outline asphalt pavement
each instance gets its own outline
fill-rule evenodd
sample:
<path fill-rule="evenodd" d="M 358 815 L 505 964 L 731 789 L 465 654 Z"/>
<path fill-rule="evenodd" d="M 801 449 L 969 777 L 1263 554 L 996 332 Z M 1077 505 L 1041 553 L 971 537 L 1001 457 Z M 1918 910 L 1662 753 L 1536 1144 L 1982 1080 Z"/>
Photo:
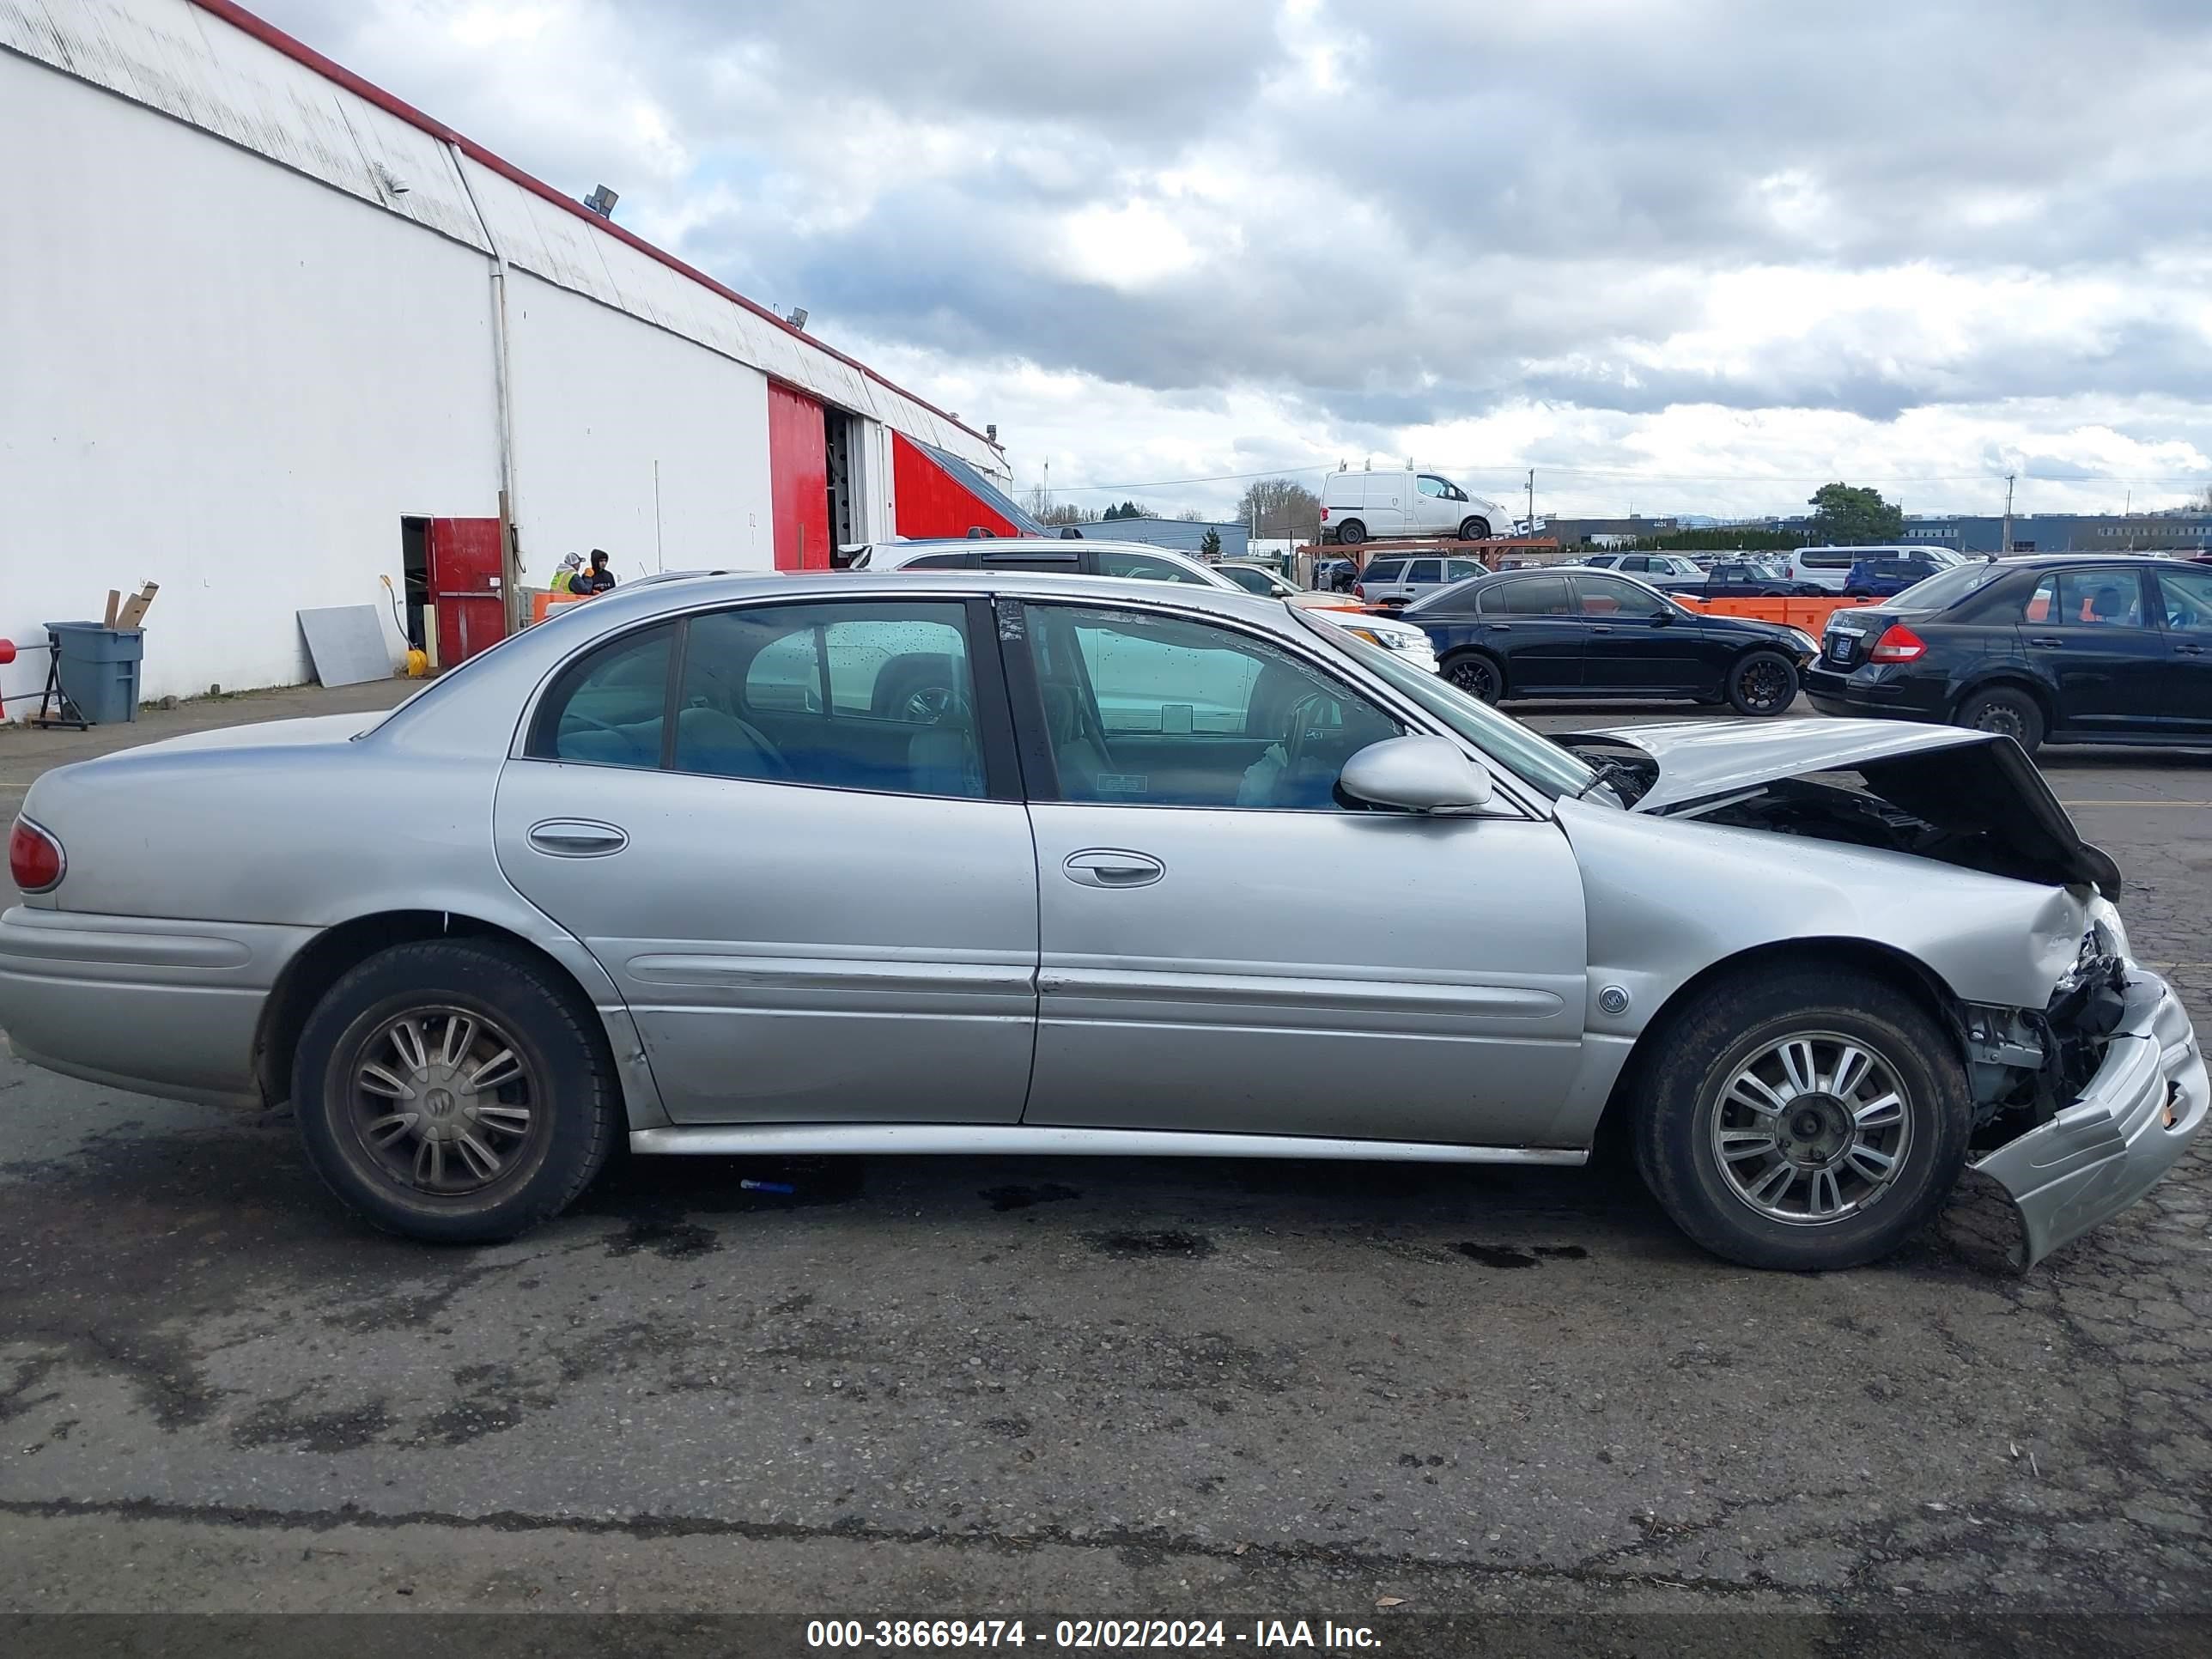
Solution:
<path fill-rule="evenodd" d="M 625 1158 L 561 1222 L 501 1248 L 437 1250 L 382 1237 L 339 1217 L 303 1164 L 290 1124 L 116 1093 L 0 1061 L 0 1611 L 634 1610 L 900 1616 L 1176 1613 L 1390 1620 L 1513 1611 L 1844 1612 L 1984 1621 L 2003 1613 L 2090 1622 L 2203 1616 L 2212 1601 L 2212 1147 L 2198 1151 L 2143 1204 L 2022 1276 L 2004 1265 L 2009 1212 L 1970 1183 L 1928 1234 L 1889 1262 L 1840 1275 L 1757 1274 L 1705 1256 L 1620 1173 L 1112 1160 L 860 1160 L 794 1165 Z M 2136 949 L 2212 1013 L 2212 757 L 2051 750 L 2045 767 L 2059 795 L 2125 868 Z M 1528 715 L 1553 730 L 1681 714 L 1584 708 Z M 0 732 L 0 789 L 20 789 L 43 759 Z M 792 1197 L 741 1192 L 744 1175 L 790 1182 Z M 241 709 L 313 713 L 315 693 Z"/>

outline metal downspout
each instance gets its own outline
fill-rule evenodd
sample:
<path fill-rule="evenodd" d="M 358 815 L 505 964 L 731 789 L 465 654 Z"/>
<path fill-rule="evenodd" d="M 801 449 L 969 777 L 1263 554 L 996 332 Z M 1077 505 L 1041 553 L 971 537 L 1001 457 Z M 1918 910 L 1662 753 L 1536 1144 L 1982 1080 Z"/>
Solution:
<path fill-rule="evenodd" d="M 518 520 L 507 310 L 507 263 L 467 177 L 465 155 L 450 139 L 446 143 L 458 177 L 492 257 L 493 321 L 499 467 L 499 509 L 502 555 L 502 595 L 507 634 L 517 633 L 527 619 L 520 606 L 520 562 L 517 526 Z"/>

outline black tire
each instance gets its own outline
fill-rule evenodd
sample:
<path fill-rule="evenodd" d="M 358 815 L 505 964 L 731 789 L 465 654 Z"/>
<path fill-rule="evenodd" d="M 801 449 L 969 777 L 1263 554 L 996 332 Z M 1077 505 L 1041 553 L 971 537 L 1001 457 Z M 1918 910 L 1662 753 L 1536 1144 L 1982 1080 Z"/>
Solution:
<path fill-rule="evenodd" d="M 1737 660 L 1729 671 L 1726 684 L 1727 699 L 1738 714 L 1753 717 L 1772 717 L 1783 714 L 1795 700 L 1800 689 L 1797 667 L 1779 652 L 1755 648 Z"/>
<path fill-rule="evenodd" d="M 309 1162 L 343 1204 L 384 1231 L 438 1243 L 485 1243 L 507 1239 L 562 1212 L 584 1189 L 606 1159 L 623 1113 L 608 1052 L 576 990 L 538 959 L 500 942 L 447 939 L 397 945 L 366 959 L 333 985 L 308 1018 L 296 1050 L 293 1083 L 295 1110 Z M 457 1062 L 433 1051 L 429 1066 L 409 1075 L 392 1026 L 410 1024 L 417 1049 L 461 1048 Z M 512 1054 L 518 1080 L 477 1088 L 501 1047 Z M 399 1097 L 383 1081 L 362 1086 L 377 1065 L 392 1081 L 419 1092 Z M 406 1118 L 374 1146 L 373 1130 Z M 427 1177 L 424 1168 L 432 1139 L 440 1143 Z M 495 1163 L 488 1176 L 474 1167 L 480 1157 Z M 445 1146 L 455 1148 L 448 1176 Z M 465 1026 L 476 1045 L 459 1044 Z"/>
<path fill-rule="evenodd" d="M 1486 703 L 1495 703 L 1504 695 L 1505 678 L 1502 663 L 1484 651 L 1470 650 L 1449 658 L 1441 668 L 1446 681 Z"/>
<path fill-rule="evenodd" d="M 1480 517 L 1471 516 L 1460 523 L 1457 533 L 1458 540 L 1471 541 L 1489 539 L 1492 534 L 1492 527 L 1487 520 Z"/>
<path fill-rule="evenodd" d="M 1971 1094 L 1953 1042 L 1918 1002 L 1884 978 L 1860 970 L 1806 966 L 1779 970 L 1766 966 L 1718 982 L 1648 1040 L 1658 1045 L 1641 1074 L 1635 1127 L 1638 1165 L 1653 1195 L 1686 1235 L 1714 1254 L 1750 1267 L 1827 1272 L 1859 1266 L 1888 1255 L 1927 1224 L 1954 1183 L 1965 1160 L 1972 1117 Z M 1858 1047 L 1894 1081 L 1899 1103 L 1892 1173 L 1877 1187 L 1855 1163 L 1830 1177 L 1830 1190 L 1844 1198 L 1846 1182 L 1865 1186 L 1857 1206 L 1827 1219 L 1774 1219 L 1738 1188 L 1760 1184 L 1790 1158 L 1756 1151 L 1760 1120 L 1729 1093 L 1735 1078 L 1800 1032 Z M 1808 1091 L 1791 1097 L 1806 1103 L 1796 1115 L 1850 1117 L 1851 1099 Z M 1780 1201 L 1785 1207 L 1801 1179 L 1811 1202 L 1820 1176 L 1810 1170 L 1786 1180 Z M 1810 1056 L 1815 1082 L 1821 1054 L 1838 1056 L 1827 1082 L 1843 1067 L 1838 1043 L 1814 1042 Z M 1724 1160 L 1717 1146 L 1723 1135 L 1754 1150 Z"/>
<path fill-rule="evenodd" d="M 1954 723 L 1965 727 L 2012 736 L 2023 750 L 2033 756 L 2042 742 L 2046 730 L 2043 709 L 2035 697 L 2022 688 L 1999 684 L 1970 695 L 1962 700 L 1954 716 Z"/>
<path fill-rule="evenodd" d="M 1339 526 L 1335 532 L 1337 542 L 1341 545 L 1356 546 L 1364 544 L 1367 538 L 1365 526 L 1358 520 L 1351 520 Z"/>

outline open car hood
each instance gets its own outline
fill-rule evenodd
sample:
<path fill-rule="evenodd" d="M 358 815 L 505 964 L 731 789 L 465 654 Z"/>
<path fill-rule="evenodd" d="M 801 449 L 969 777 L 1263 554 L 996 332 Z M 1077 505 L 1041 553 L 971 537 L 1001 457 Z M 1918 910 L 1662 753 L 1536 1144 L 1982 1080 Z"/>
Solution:
<path fill-rule="evenodd" d="M 2121 872 L 2108 854 L 2085 842 L 2034 764 L 2009 737 L 1958 728 L 1897 721 L 1825 719 L 1680 722 L 1597 729 L 1555 738 L 1588 760 L 1625 759 L 1644 777 L 1625 791 L 1635 812 L 1696 817 L 1769 787 L 1822 773 L 1856 773 L 1868 793 L 1887 807 L 1923 823 L 1948 850 L 1973 842 L 1976 866 L 2027 879 L 2093 885 L 2112 898 L 2121 888 Z"/>

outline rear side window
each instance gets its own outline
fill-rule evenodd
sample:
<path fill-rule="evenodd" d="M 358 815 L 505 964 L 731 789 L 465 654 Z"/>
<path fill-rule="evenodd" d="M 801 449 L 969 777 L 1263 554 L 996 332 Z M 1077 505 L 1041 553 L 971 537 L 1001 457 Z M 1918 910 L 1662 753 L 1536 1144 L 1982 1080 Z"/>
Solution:
<path fill-rule="evenodd" d="M 905 568 L 914 569 L 972 568 L 975 567 L 976 555 L 963 551 L 926 555 L 910 561 Z"/>
<path fill-rule="evenodd" d="M 1573 610 L 1566 579 L 1557 575 L 1521 579 L 1485 586 L 1481 591 L 1481 614 L 1486 617 L 1523 616 L 1565 616 Z"/>
<path fill-rule="evenodd" d="M 2140 580 L 2133 569 L 2050 572 L 2042 576 L 2027 599 L 2023 621 L 2042 626 L 2138 628 L 2145 626 Z"/>
<path fill-rule="evenodd" d="M 564 669 L 543 702 L 535 719 L 528 753 L 538 758 L 625 767 L 657 768 L 661 765 L 673 624 L 662 624 L 600 646 Z"/>
<path fill-rule="evenodd" d="M 1099 574 L 1116 578 L 1186 583 L 1191 585 L 1210 585 L 1198 573 L 1188 571 L 1166 558 L 1104 550 L 1097 554 Z"/>
<path fill-rule="evenodd" d="M 1386 560 L 1375 561 L 1367 567 L 1364 580 L 1374 582 L 1395 582 L 1401 580 L 1406 560 Z"/>
<path fill-rule="evenodd" d="M 1433 557 L 1412 561 L 1406 580 L 1415 584 L 1433 584 L 1440 582 L 1443 579 L 1441 561 Z"/>

